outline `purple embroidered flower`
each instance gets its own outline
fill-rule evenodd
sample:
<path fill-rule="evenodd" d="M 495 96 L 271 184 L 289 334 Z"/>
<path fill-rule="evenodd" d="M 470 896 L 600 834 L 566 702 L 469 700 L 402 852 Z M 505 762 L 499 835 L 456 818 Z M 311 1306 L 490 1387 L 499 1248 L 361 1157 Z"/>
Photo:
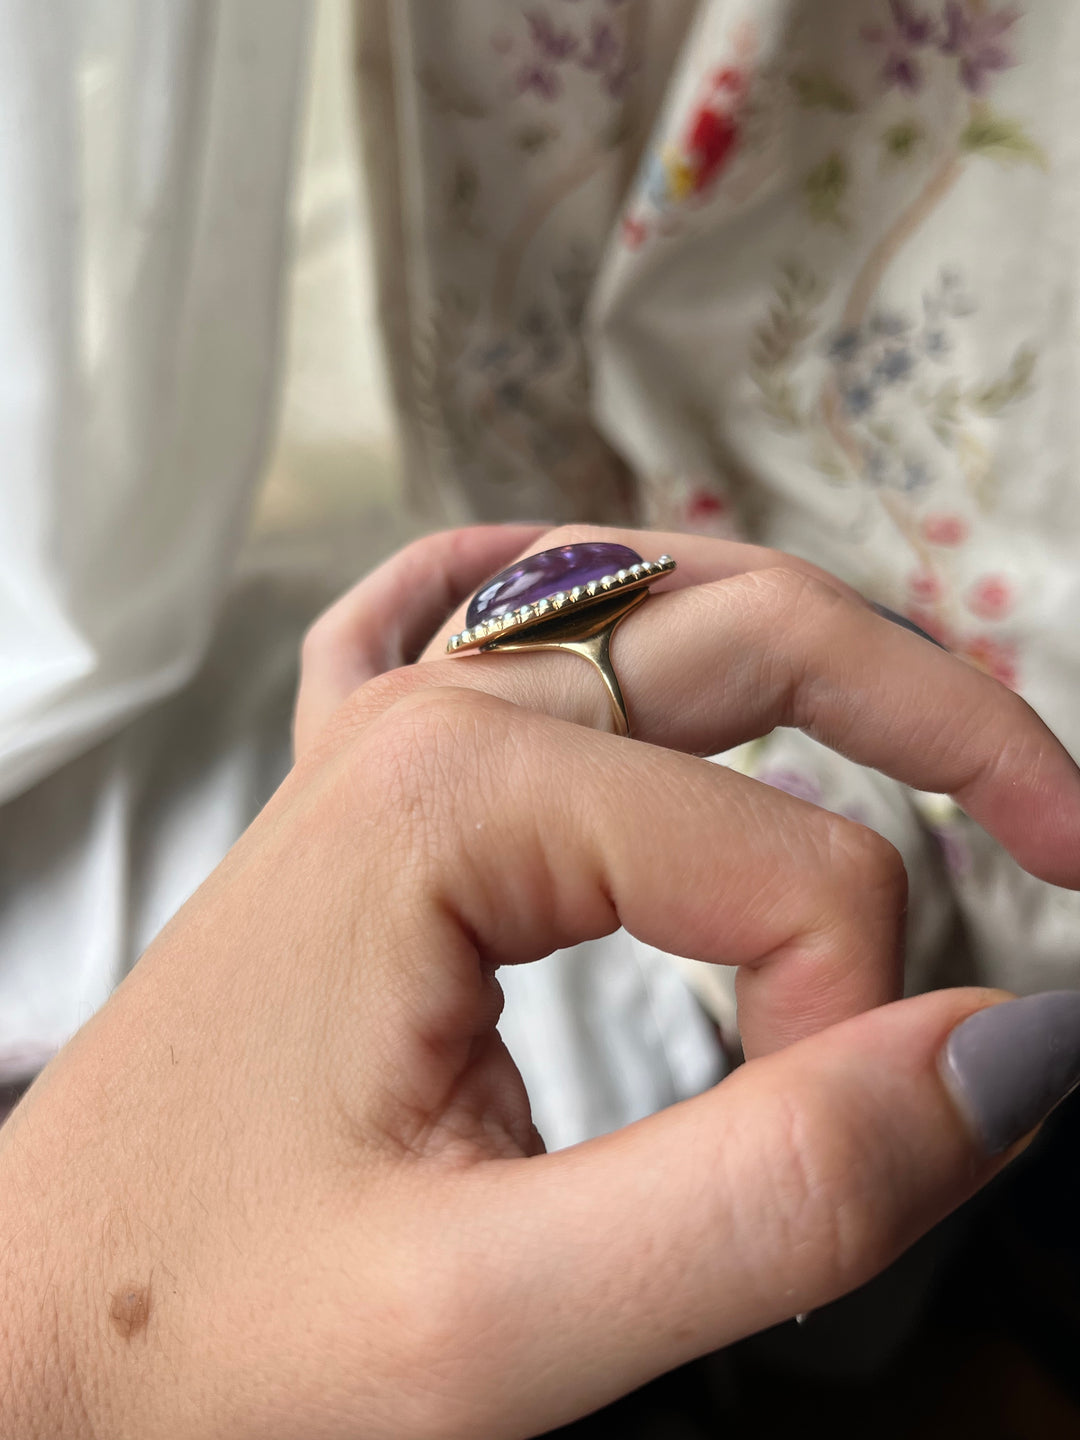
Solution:
<path fill-rule="evenodd" d="M 795 797 L 819 805 L 823 802 L 823 793 L 820 785 L 815 777 L 787 766 L 774 765 L 759 772 L 757 777 L 759 781 Z"/>
<path fill-rule="evenodd" d="M 1019 11 L 1011 5 L 994 13 L 972 5 L 969 0 L 948 0 L 944 10 L 945 32 L 940 48 L 943 54 L 958 57 L 960 80 L 972 94 L 981 94 L 985 92 L 990 74 L 1012 67 L 1018 62 L 1003 41 L 1019 20 Z"/>
<path fill-rule="evenodd" d="M 613 26 L 607 21 L 598 21 L 593 24 L 590 35 L 588 49 L 580 59 L 581 67 L 588 71 L 606 72 L 618 61 L 620 53 L 620 45 Z"/>
<path fill-rule="evenodd" d="M 970 847 L 957 829 L 934 828 L 931 832 L 939 844 L 946 868 L 950 875 L 959 878 L 971 873 L 974 861 Z"/>
<path fill-rule="evenodd" d="M 593 21 L 587 47 L 578 62 L 583 70 L 599 75 L 610 97 L 617 100 L 624 96 L 630 82 L 641 68 L 628 57 L 614 26 L 608 21 Z"/>
<path fill-rule="evenodd" d="M 515 78 L 516 87 L 519 94 L 534 93 L 544 100 L 550 101 L 559 97 L 563 91 L 563 82 L 555 67 L 531 60 L 519 68 Z"/>
<path fill-rule="evenodd" d="M 545 11 L 533 11 L 525 15 L 533 41 L 542 56 L 558 64 L 571 58 L 578 49 L 581 40 L 570 30 L 559 30 Z"/>
<path fill-rule="evenodd" d="M 922 69 L 915 52 L 929 45 L 934 40 L 934 24 L 931 15 L 916 9 L 910 0 L 889 0 L 890 23 L 865 27 L 862 37 L 869 43 L 884 49 L 885 57 L 881 76 L 887 86 L 894 86 L 912 95 L 921 88 L 923 78 Z"/>

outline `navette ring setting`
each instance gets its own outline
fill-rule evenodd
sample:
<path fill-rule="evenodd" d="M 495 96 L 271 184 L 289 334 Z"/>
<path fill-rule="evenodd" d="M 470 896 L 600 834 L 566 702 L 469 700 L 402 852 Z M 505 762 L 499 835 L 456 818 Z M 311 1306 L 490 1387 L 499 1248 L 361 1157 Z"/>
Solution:
<path fill-rule="evenodd" d="M 466 628 L 447 641 L 448 654 L 507 652 L 547 649 L 567 650 L 589 661 L 600 674 L 611 702 L 614 732 L 622 737 L 630 733 L 622 692 L 610 660 L 610 639 L 617 625 L 648 598 L 649 586 L 676 570 L 676 562 L 667 554 L 648 562 L 628 547 L 604 542 L 584 542 L 537 553 L 507 568 L 482 587 L 471 600 L 466 616 Z"/>

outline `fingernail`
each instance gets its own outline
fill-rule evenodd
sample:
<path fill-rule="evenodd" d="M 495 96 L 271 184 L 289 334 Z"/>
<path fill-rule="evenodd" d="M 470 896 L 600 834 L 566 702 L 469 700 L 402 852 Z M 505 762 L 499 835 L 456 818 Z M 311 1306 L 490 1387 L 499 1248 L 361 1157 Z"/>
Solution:
<path fill-rule="evenodd" d="M 870 608 L 878 615 L 910 631 L 938 647 L 943 649 L 947 648 L 921 627 L 906 617 L 880 604 L 870 602 Z"/>
<path fill-rule="evenodd" d="M 982 1009 L 955 1028 L 944 1047 L 942 1069 L 950 1089 L 989 1153 L 1001 1153 L 1029 1133 L 1080 1083 L 1080 992 L 1055 990 Z"/>

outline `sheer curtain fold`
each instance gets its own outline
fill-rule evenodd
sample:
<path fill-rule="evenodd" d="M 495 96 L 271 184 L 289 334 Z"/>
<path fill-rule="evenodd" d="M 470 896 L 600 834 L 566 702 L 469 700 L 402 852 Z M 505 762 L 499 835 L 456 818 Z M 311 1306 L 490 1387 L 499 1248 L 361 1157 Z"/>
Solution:
<path fill-rule="evenodd" d="M 181 0 L 146 5 L 130 0 L 6 0 L 0 7 L 0 414 L 6 457 L 0 480 L 0 800 L 18 793 L 190 677 L 203 654 L 265 454 L 277 383 L 286 217 L 308 14 L 300 0 Z"/>

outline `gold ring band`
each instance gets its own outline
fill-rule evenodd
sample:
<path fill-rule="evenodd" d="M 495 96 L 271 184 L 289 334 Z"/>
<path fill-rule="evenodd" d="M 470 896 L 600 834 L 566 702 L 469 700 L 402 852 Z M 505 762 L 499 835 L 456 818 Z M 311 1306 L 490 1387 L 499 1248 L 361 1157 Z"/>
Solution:
<path fill-rule="evenodd" d="M 676 569 L 676 563 L 667 555 L 654 562 L 642 562 L 567 591 L 561 591 L 485 621 L 452 637 L 446 648 L 451 655 L 474 650 L 485 653 L 561 650 L 581 656 L 593 666 L 601 678 L 611 704 L 614 734 L 625 737 L 630 734 L 626 705 L 610 656 L 611 637 L 619 624 L 648 598 L 649 586 Z"/>

